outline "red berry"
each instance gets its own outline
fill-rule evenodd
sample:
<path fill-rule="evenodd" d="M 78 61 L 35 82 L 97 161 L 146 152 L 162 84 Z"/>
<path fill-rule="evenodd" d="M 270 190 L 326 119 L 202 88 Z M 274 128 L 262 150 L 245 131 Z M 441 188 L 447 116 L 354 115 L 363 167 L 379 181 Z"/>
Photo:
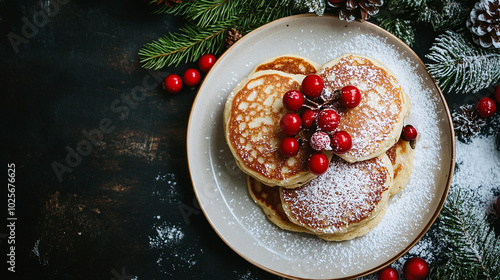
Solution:
<path fill-rule="evenodd" d="M 346 86 L 341 89 L 340 104 L 345 108 L 353 108 L 359 105 L 359 104 L 361 100 L 361 94 L 358 88 L 354 86 Z"/>
<path fill-rule="evenodd" d="M 416 139 L 418 135 L 417 130 L 411 125 L 408 125 L 404 126 L 402 131 L 401 138 L 405 141 L 411 141 Z"/>
<path fill-rule="evenodd" d="M 320 175 L 326 172 L 328 168 L 329 164 L 329 163 L 328 159 L 326 155 L 322 153 L 312 153 L 308 161 L 308 166 L 310 171 L 315 175 Z"/>
<path fill-rule="evenodd" d="M 291 90 L 287 92 L 286 92 L 284 96 L 283 97 L 283 103 L 286 109 L 292 111 L 297 111 L 302 108 L 302 106 L 304 103 L 304 96 L 300 91 L 296 90 Z"/>
<path fill-rule="evenodd" d="M 331 4 L 339 4 L 345 1 L 346 0 L 329 0 L 327 1 Z"/>
<path fill-rule="evenodd" d="M 305 77 L 302 82 L 302 92 L 308 97 L 312 99 L 316 98 L 320 96 L 322 92 L 324 87 L 324 83 L 321 77 L 317 75 L 313 74 L 312 74 Z"/>
<path fill-rule="evenodd" d="M 170 93 L 177 93 L 181 91 L 183 85 L 181 77 L 175 74 L 170 74 L 164 79 L 163 86 L 164 90 Z"/>
<path fill-rule="evenodd" d="M 408 260 L 405 263 L 403 267 L 403 273 L 405 277 L 405 279 L 410 280 L 426 280 L 429 274 L 429 267 L 425 260 L 421 258 L 417 257 L 413 257 Z"/>
<path fill-rule="evenodd" d="M 318 114 L 319 113 L 315 110 L 307 109 L 302 112 L 301 117 L 303 125 L 303 127 L 308 129 L 311 128 L 312 128 L 316 121 Z"/>
<path fill-rule="evenodd" d="M 287 137 L 282 140 L 280 144 L 279 149 L 282 155 L 286 157 L 291 157 L 296 156 L 299 150 L 299 144 L 297 140 L 295 138 L 291 137 Z"/>
<path fill-rule="evenodd" d="M 288 136 L 292 136 L 296 134 L 300 131 L 302 127 L 302 123 L 301 119 L 299 115 L 294 113 L 288 113 L 284 115 L 283 116 L 280 121 L 280 127 L 283 133 Z"/>
<path fill-rule="evenodd" d="M 394 268 L 390 267 L 386 267 L 379 272 L 378 277 L 379 280 L 398 280 L 399 278 L 398 272 Z"/>
<path fill-rule="evenodd" d="M 492 98 L 487 97 L 483 97 L 478 101 L 477 108 L 477 112 L 480 117 L 486 118 L 490 117 L 494 114 L 496 110 L 496 105 Z"/>
<path fill-rule="evenodd" d="M 198 61 L 198 66 L 201 72 L 207 73 L 215 63 L 216 62 L 216 58 L 215 55 L 211 54 L 205 54 L 201 56 Z"/>
<path fill-rule="evenodd" d="M 345 131 L 337 131 L 332 135 L 331 140 L 331 145 L 333 152 L 334 152 L 338 154 L 342 154 L 348 152 L 352 147 L 352 139 L 350 135 Z"/>
<path fill-rule="evenodd" d="M 317 122 L 320 129 L 326 132 L 329 132 L 335 130 L 338 126 L 340 119 L 339 115 L 337 114 L 335 110 L 331 109 L 323 109 L 318 115 Z"/>
<path fill-rule="evenodd" d="M 310 146 L 315 150 L 320 152 L 330 147 L 331 141 L 330 136 L 324 132 L 320 131 L 317 131 L 311 136 L 310 141 Z"/>
<path fill-rule="evenodd" d="M 183 75 L 183 81 L 187 86 L 192 87 L 196 86 L 200 83 L 201 77 L 199 71 L 193 68 L 190 68 L 185 71 Z"/>

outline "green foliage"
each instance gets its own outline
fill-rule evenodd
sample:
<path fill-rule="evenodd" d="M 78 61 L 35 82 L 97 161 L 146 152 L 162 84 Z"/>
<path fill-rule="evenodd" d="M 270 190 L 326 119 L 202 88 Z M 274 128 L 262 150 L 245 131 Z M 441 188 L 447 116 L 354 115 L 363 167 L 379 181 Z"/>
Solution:
<path fill-rule="evenodd" d="M 468 0 L 388 0 L 382 9 L 374 18 L 379 22 L 380 26 L 386 29 L 412 47 L 415 39 L 413 34 L 416 28 L 419 24 L 424 24 L 432 26 L 436 31 L 465 26 L 465 21 L 470 10 Z"/>
<path fill-rule="evenodd" d="M 447 260 L 442 265 L 432 268 L 431 279 L 442 280 L 487 279 L 489 280 L 500 279 L 500 241 L 495 235 L 493 228 L 490 226 L 484 213 L 476 213 L 470 212 L 465 202 L 467 198 L 463 196 L 460 191 L 454 191 L 448 198 L 439 217 L 441 236 L 437 237 L 448 242 L 445 253 Z"/>
<path fill-rule="evenodd" d="M 224 42 L 224 38 L 227 31 L 225 27 L 216 27 L 204 28 L 191 24 L 187 24 L 176 33 L 170 33 L 160 38 L 156 41 L 146 44 L 139 52 L 143 67 L 157 70 L 167 65 L 178 64 L 183 61 L 195 60 L 205 53 L 220 53 Z"/>
<path fill-rule="evenodd" d="M 425 56 L 433 62 L 427 64 L 429 73 L 434 76 L 440 86 L 443 90 L 461 92 L 476 92 L 489 86 L 496 83 L 500 78 L 500 52 L 497 50 L 487 50 L 474 45 L 467 40 L 464 34 L 458 33 L 451 31 L 447 31 L 438 37 L 430 50 L 432 52 Z"/>
<path fill-rule="evenodd" d="M 221 54 L 225 47 L 225 39 L 229 30 L 234 28 L 243 35 L 260 26 L 279 18 L 285 17 L 301 11 L 293 1 L 281 0 L 254 0 L 240 1 L 218 0 L 186 0 L 179 4 L 170 7 L 155 3 L 159 0 L 152 0 L 150 3 L 156 13 L 166 13 L 184 17 L 187 23 L 185 27 L 174 33 L 169 33 L 156 41 L 144 45 L 139 52 L 140 60 L 144 68 L 157 69 L 172 65 L 177 65 L 182 62 L 196 61 L 203 53 Z"/>
<path fill-rule="evenodd" d="M 390 18 L 386 18 L 380 22 L 380 26 L 396 36 L 408 45 L 412 45 L 415 41 L 414 26 L 413 28 L 414 23 L 410 20 L 401 19 L 395 18 L 394 19 Z"/>

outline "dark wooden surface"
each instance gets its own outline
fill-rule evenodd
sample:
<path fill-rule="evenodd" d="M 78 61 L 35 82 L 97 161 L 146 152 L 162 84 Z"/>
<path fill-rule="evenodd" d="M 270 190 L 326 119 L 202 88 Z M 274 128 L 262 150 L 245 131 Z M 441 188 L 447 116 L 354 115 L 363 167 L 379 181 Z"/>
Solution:
<path fill-rule="evenodd" d="M 151 14 L 141 0 L 119 1 L 62 0 L 56 1 L 6 1 L 0 2 L 0 28 L 2 37 L 0 47 L 0 89 L 2 97 L 2 164 L 15 163 L 16 184 L 15 226 L 15 251 L 16 273 L 7 273 L 6 255 L 9 251 L 8 238 L 10 231 L 4 226 L 0 227 L 1 271 L 11 279 L 80 279 L 240 279 L 276 279 L 280 278 L 253 266 L 235 253 L 217 236 L 199 209 L 191 185 L 186 156 L 186 130 L 191 106 L 196 94 L 196 88 L 186 88 L 177 95 L 165 95 L 158 83 L 169 73 L 181 73 L 194 64 L 185 64 L 152 72 L 141 68 L 137 54 L 142 45 L 182 26 L 182 21 L 172 16 Z M 424 40 L 419 40 L 414 48 L 421 57 L 427 52 L 432 37 L 422 32 Z M 3 186 L 1 206 L 5 214 L 7 192 Z"/>

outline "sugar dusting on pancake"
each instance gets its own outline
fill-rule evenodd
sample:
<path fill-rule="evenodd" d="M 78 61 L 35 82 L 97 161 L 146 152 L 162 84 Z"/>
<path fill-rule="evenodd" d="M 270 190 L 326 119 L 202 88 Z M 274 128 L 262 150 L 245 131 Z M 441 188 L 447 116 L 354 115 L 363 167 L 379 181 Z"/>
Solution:
<path fill-rule="evenodd" d="M 386 154 L 370 160 L 350 164 L 337 157 L 333 159 L 327 172 L 299 188 L 293 189 L 282 188 L 281 196 L 284 209 L 291 221 L 318 233 L 341 233 L 351 229 L 352 225 L 361 224 L 368 221 L 376 215 L 378 205 L 385 207 L 389 195 L 388 191 L 392 183 L 393 169 Z"/>
<path fill-rule="evenodd" d="M 282 98 L 287 91 L 299 88 L 304 75 L 294 75 L 272 70 L 258 71 L 248 79 L 242 86 L 235 89 L 233 93 L 228 99 L 225 110 L 225 121 L 226 139 L 239 167 L 246 173 L 266 184 L 293 187 L 301 185 L 315 176 L 308 171 L 307 160 L 312 150 L 306 142 L 302 143 L 296 156 L 285 158 L 279 152 L 279 141 L 286 136 L 280 131 L 279 123 L 282 116 L 287 112 L 283 105 Z"/>
<path fill-rule="evenodd" d="M 345 130 L 350 134 L 353 140 L 352 149 L 347 153 L 339 156 L 348 161 L 352 162 L 369 159 L 383 153 L 398 141 L 403 124 L 403 120 L 409 113 L 409 103 L 398 81 L 384 66 L 372 59 L 362 56 L 349 54 L 326 64 L 319 74 L 325 82 L 325 96 L 329 95 L 334 91 L 348 85 L 352 85 L 358 87 L 362 94 L 360 105 L 352 109 L 336 108 L 340 117 L 339 130 Z"/>

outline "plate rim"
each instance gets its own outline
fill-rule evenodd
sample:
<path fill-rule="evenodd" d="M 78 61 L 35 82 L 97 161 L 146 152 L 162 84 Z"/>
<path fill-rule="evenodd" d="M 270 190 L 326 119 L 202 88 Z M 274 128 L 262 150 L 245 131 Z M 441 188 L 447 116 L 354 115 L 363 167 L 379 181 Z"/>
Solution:
<path fill-rule="evenodd" d="M 353 279 L 365 276 L 373 273 L 391 264 L 404 255 L 420 241 L 434 223 L 441 211 L 448 196 L 455 168 L 456 156 L 456 144 L 455 133 L 451 113 L 443 93 L 433 76 L 428 72 L 424 62 L 421 59 L 409 46 L 396 36 L 379 26 L 373 23 L 366 21 L 356 23 L 368 26 L 368 29 L 372 29 L 393 40 L 400 42 L 398 46 L 408 53 L 418 64 L 424 68 L 426 74 L 431 80 L 438 94 L 439 100 L 442 103 L 446 119 L 450 125 L 447 127 L 451 140 L 450 147 L 450 167 L 447 173 L 448 177 L 443 194 L 435 211 L 429 221 L 413 241 L 409 243 L 407 247 L 383 263 L 368 270 L 351 276 L 336 278 L 330 278 L 336 280 Z M 191 181 L 194 193 L 198 201 L 201 210 L 212 228 L 227 246 L 245 260 L 257 267 L 280 277 L 295 279 L 309 279 L 289 275 L 272 269 L 264 265 L 259 264 L 234 248 L 232 244 L 222 235 L 209 217 L 202 205 L 194 183 L 194 176 L 191 169 L 191 163 L 189 155 L 190 130 L 191 130 L 194 111 L 193 109 L 199 100 L 200 96 L 199 93 L 207 79 L 212 73 L 209 71 L 197 91 L 196 96 L 191 107 L 186 134 L 186 147 L 188 167 Z M 312 13 L 307 13 L 289 16 L 274 20 L 255 29 L 244 36 L 221 54 L 218 58 L 213 66 L 214 67 L 238 45 L 244 43 L 257 33 L 287 21 L 293 20 L 298 18 L 319 17 L 340 19 L 335 15 L 325 15 L 319 16 Z"/>

